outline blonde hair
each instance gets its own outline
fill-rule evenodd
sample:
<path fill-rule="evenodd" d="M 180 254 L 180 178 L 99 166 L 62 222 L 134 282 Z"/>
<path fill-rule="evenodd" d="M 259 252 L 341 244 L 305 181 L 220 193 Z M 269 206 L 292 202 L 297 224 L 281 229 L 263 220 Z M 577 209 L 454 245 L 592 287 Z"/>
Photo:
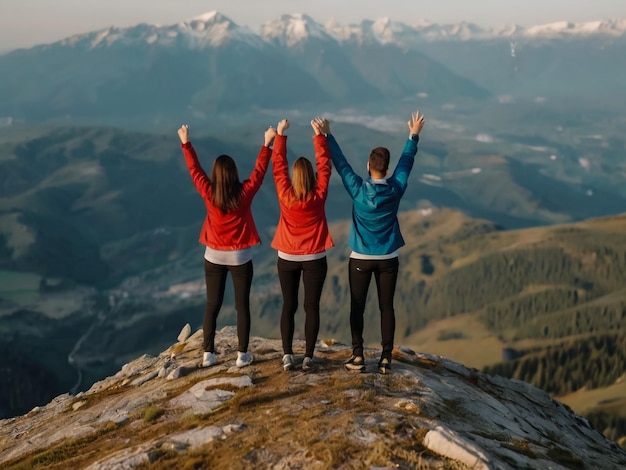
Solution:
<path fill-rule="evenodd" d="M 315 176 L 311 162 L 306 157 L 300 157 L 294 162 L 292 174 L 292 184 L 295 200 L 304 200 L 315 188 L 316 181 Z"/>

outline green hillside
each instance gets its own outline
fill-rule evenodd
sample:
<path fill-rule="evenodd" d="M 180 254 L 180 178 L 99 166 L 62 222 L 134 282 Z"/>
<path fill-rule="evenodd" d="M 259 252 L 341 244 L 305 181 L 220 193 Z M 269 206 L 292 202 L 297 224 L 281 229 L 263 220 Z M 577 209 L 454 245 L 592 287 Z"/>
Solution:
<path fill-rule="evenodd" d="M 17 129 L 14 133 L 0 132 L 0 264 L 0 334 L 5 350 L 3 390 L 10 390 L 11 414 L 73 388 L 82 389 L 140 354 L 161 350 L 185 322 L 200 327 L 204 298 L 200 247 L 196 240 L 205 208 L 189 181 L 175 136 L 86 127 Z M 401 223 L 407 244 L 401 251 L 401 271 L 396 298 L 396 343 L 449 357 L 474 367 L 520 378 L 560 396 L 609 386 L 619 380 L 619 362 L 625 341 L 619 334 L 626 317 L 626 243 L 623 238 L 626 220 L 623 215 L 541 227 L 538 221 L 572 220 L 604 204 L 588 197 L 582 213 L 577 181 L 568 187 L 566 170 L 561 181 L 541 179 L 538 162 L 524 163 L 517 150 L 510 155 L 485 154 L 479 145 L 466 146 L 467 139 L 446 137 L 436 129 L 431 143 L 421 145 L 413 183 L 403 201 Z M 329 270 L 323 298 L 320 336 L 349 344 L 349 296 L 346 265 L 349 201 L 334 174 L 327 208 L 336 247 L 329 251 Z M 255 249 L 253 334 L 279 337 L 280 293 L 275 268 L 275 252 L 268 246 L 279 213 L 270 177 L 253 205 L 263 244 Z M 225 151 L 237 155 L 242 174 L 247 174 L 258 151 L 257 134 L 239 128 L 215 138 L 204 134 L 193 141 L 204 162 Z M 354 124 L 335 125 L 347 156 L 357 169 L 371 139 L 388 139 L 398 147 L 402 141 Z M 294 125 L 289 156 L 311 155 L 310 131 Z M 380 341 L 374 288 L 367 309 L 366 341 L 374 346 Z M 235 323 L 232 293 L 228 289 L 219 325 Z M 36 382 L 14 386 L 22 377 L 41 377 L 45 384 L 35 395 L 24 391 L 37 389 Z M 587 410 L 613 430 L 622 428 L 595 409 Z M 533 225 L 530 229 L 504 230 L 506 225 Z M 598 371 L 588 372 L 585 364 L 594 358 Z M 489 219 L 468 217 L 462 213 L 489 215 Z M 439 171 L 440 180 L 426 177 Z M 303 314 L 297 315 L 299 333 Z M 481 172 L 466 171 L 480 166 Z"/>

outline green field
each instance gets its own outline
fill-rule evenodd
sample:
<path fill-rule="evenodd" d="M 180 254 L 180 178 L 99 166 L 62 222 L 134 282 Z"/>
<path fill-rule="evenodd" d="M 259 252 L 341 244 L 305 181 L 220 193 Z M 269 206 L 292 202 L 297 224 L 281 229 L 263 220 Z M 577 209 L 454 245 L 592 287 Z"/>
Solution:
<path fill-rule="evenodd" d="M 39 298 L 39 284 L 42 276 L 35 274 L 0 270 L 0 299 L 4 300 L 4 303 L 8 302 L 20 305 L 26 305 L 35 303 Z M 0 315 L 8 313 L 14 309 L 0 305 Z"/>

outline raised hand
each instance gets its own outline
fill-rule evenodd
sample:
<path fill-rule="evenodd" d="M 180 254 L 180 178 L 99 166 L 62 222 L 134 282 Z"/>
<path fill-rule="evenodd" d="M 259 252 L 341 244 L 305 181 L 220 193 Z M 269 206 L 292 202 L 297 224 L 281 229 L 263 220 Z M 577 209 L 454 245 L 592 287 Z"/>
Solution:
<path fill-rule="evenodd" d="M 285 130 L 287 130 L 289 127 L 289 121 L 286 119 L 282 119 L 277 125 L 277 133 L 282 136 Z"/>
<path fill-rule="evenodd" d="M 318 116 L 310 121 L 310 123 L 315 135 L 319 135 L 322 133 L 321 128 L 320 118 Z"/>
<path fill-rule="evenodd" d="M 322 134 L 326 135 L 330 133 L 330 126 L 328 120 L 320 118 L 321 117 L 316 117 L 311 121 L 311 125 L 316 135 Z"/>
<path fill-rule="evenodd" d="M 178 130 L 177 132 L 182 144 L 186 144 L 189 140 L 189 127 L 187 124 L 183 124 Z"/>
<path fill-rule="evenodd" d="M 407 123 L 411 134 L 419 134 L 425 122 L 424 117 L 420 115 L 419 111 L 415 111 L 417 112 L 412 113 L 411 118 Z"/>
<path fill-rule="evenodd" d="M 266 130 L 264 134 L 264 145 L 265 147 L 269 147 L 272 143 L 277 133 L 276 129 L 275 129 L 270 125 Z"/>

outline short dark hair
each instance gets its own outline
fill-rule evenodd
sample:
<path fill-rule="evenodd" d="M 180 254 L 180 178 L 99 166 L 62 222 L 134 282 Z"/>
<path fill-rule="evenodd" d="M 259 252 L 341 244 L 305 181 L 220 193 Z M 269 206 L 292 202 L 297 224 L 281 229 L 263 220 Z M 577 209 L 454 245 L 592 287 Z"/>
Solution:
<path fill-rule="evenodd" d="M 369 169 L 380 173 L 384 173 L 388 170 L 390 159 L 390 153 L 388 149 L 384 147 L 375 147 L 371 152 L 369 158 Z"/>

